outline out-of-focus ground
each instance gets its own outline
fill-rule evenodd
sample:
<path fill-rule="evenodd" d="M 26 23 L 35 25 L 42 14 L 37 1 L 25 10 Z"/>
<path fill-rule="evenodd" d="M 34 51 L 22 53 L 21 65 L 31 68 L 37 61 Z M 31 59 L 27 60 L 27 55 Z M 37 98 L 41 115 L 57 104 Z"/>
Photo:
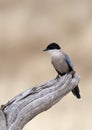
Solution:
<path fill-rule="evenodd" d="M 60 44 L 63 49 L 68 53 L 72 60 L 75 66 L 77 72 L 81 77 L 80 85 L 79 83 L 82 98 L 79 100 L 77 99 L 70 93 L 66 96 L 57 104 L 47 111 L 42 113 L 36 117 L 24 127 L 24 130 L 56 130 L 92 130 L 92 59 L 92 1 L 90 0 L 37 0 L 19 0 L 21 1 L 15 0 L 0 0 L 0 104 L 3 104 L 16 95 L 29 88 L 35 85 L 37 85 L 54 78 L 56 75 L 56 73 L 52 66 L 50 62 L 50 56 L 42 51 L 50 42 L 56 42 Z"/>

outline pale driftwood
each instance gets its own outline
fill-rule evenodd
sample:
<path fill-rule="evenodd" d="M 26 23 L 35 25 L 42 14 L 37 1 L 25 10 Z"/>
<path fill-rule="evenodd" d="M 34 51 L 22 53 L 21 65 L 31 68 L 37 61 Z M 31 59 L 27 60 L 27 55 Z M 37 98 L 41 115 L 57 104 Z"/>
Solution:
<path fill-rule="evenodd" d="M 72 78 L 71 74 L 66 74 L 58 79 L 58 80 L 56 79 L 49 81 L 41 85 L 31 88 L 20 94 L 11 100 L 6 104 L 1 106 L 0 113 L 0 130 L 22 130 L 22 129 L 26 123 L 30 121 L 32 119 L 37 115 L 42 112 L 48 110 L 50 108 L 59 101 L 63 97 L 68 93 L 79 83 L 80 78 L 76 73 L 73 79 Z"/>

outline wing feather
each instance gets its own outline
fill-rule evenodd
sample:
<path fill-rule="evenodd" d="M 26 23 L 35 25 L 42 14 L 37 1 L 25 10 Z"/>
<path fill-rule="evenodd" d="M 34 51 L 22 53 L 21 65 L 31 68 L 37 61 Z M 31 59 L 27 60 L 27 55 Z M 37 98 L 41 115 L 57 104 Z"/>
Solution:
<path fill-rule="evenodd" d="M 63 54 L 65 55 L 65 59 L 70 68 L 73 70 L 74 67 L 68 55 L 67 54 Z"/>

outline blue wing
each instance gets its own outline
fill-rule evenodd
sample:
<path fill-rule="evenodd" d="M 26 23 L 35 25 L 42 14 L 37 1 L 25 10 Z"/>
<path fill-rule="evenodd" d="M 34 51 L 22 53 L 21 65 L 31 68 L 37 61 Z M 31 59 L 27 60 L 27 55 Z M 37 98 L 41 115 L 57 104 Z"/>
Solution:
<path fill-rule="evenodd" d="M 68 55 L 67 54 L 63 54 L 65 55 L 65 59 L 70 68 L 73 69 L 74 68 L 72 63 Z"/>

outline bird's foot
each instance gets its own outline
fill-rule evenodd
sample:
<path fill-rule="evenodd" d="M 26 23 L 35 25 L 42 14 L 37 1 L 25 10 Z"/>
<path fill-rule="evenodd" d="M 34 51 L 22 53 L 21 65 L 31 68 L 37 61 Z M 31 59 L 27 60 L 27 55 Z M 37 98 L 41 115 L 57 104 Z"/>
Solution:
<path fill-rule="evenodd" d="M 73 69 L 70 73 L 72 76 L 72 78 L 74 78 L 75 72 Z"/>

